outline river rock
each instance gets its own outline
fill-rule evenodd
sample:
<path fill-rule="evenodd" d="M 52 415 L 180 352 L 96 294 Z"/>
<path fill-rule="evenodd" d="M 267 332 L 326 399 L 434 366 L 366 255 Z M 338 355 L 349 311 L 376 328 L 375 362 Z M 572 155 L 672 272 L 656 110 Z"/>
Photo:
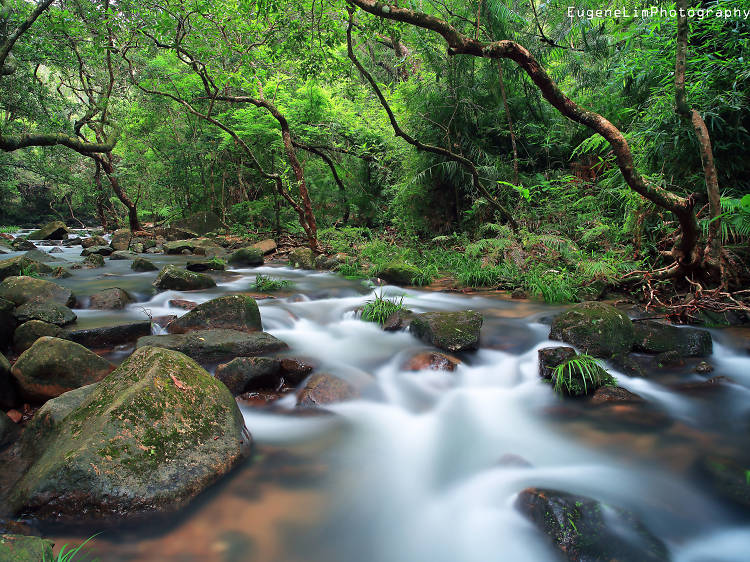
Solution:
<path fill-rule="evenodd" d="M 14 303 L 4 298 L 0 298 L 0 350 L 5 350 L 9 345 L 12 339 L 17 323 L 14 314 L 15 307 Z"/>
<path fill-rule="evenodd" d="M 233 468 L 251 452 L 251 438 L 235 401 L 227 389 L 192 360 L 182 354 L 154 347 L 144 347 L 135 351 L 124 363 L 95 387 L 88 397 L 56 426 L 39 456 L 15 488 L 9 502 L 14 511 L 33 514 L 39 518 L 66 517 L 77 519 L 84 513 L 88 516 L 118 516 L 143 512 L 176 510 Z"/>
<path fill-rule="evenodd" d="M 215 377 L 224 383 L 234 396 L 250 391 L 268 389 L 276 390 L 282 382 L 281 367 L 281 361 L 275 358 L 261 357 L 238 357 L 227 363 L 219 365 L 216 370 Z"/>
<path fill-rule="evenodd" d="M 48 274 L 52 272 L 53 268 L 39 261 L 29 258 L 25 256 L 18 256 L 0 261 L 0 281 L 12 276 L 19 276 L 22 274 Z"/>
<path fill-rule="evenodd" d="M 41 302 L 32 301 L 24 304 L 15 309 L 15 316 L 19 323 L 24 323 L 33 320 L 38 320 L 59 326 L 63 326 L 75 322 L 77 318 L 76 314 L 69 308 L 53 301 Z"/>
<path fill-rule="evenodd" d="M 99 381 L 114 369 L 115 365 L 76 343 L 59 338 L 45 336 L 38 339 L 30 348 L 23 352 L 10 370 L 17 381 L 23 395 L 33 400 L 44 401 L 76 388 Z"/>
<path fill-rule="evenodd" d="M 221 220 L 216 214 L 210 211 L 199 211 L 183 219 L 180 219 L 172 222 L 171 226 L 193 232 L 201 236 L 211 232 L 215 231 L 221 227 Z"/>
<path fill-rule="evenodd" d="M 540 378 L 547 380 L 552 379 L 554 369 L 563 363 L 577 355 L 575 349 L 571 347 L 562 346 L 543 348 L 538 350 L 539 372 Z"/>
<path fill-rule="evenodd" d="M 50 561 L 54 560 L 53 548 L 54 543 L 49 540 L 34 536 L 29 536 L 14 534 L 4 534 L 0 536 L 0 560 L 7 562 L 23 562 Z"/>
<path fill-rule="evenodd" d="M 27 238 L 30 240 L 63 240 L 66 238 L 69 231 L 66 225 L 61 221 L 54 221 L 47 224 L 41 228 L 29 234 Z"/>
<path fill-rule="evenodd" d="M 52 271 L 51 276 L 56 279 L 63 279 L 72 277 L 72 273 L 68 270 L 63 267 L 57 267 Z"/>
<path fill-rule="evenodd" d="M 360 396 L 359 391 L 353 386 L 339 377 L 326 373 L 320 373 L 311 376 L 305 385 L 297 394 L 297 406 L 303 408 L 316 407 L 357 398 Z"/>
<path fill-rule="evenodd" d="M 107 246 L 108 244 L 107 240 L 101 236 L 95 235 L 85 239 L 81 240 L 81 244 L 84 249 L 90 248 L 94 246 Z"/>
<path fill-rule="evenodd" d="M 412 285 L 414 279 L 420 272 L 415 266 L 402 262 L 393 262 L 388 264 L 377 273 L 378 277 L 390 284 L 399 285 Z"/>
<path fill-rule="evenodd" d="M 126 250 L 117 250 L 112 253 L 109 257 L 110 260 L 117 261 L 135 260 L 138 257 L 136 253 Z"/>
<path fill-rule="evenodd" d="M 112 247 L 108 245 L 102 246 L 92 246 L 83 250 L 80 255 L 86 257 L 92 255 L 96 255 L 107 256 L 111 255 L 114 251 Z"/>
<path fill-rule="evenodd" d="M 574 306 L 554 319 L 549 336 L 550 339 L 563 341 L 574 345 L 584 352 L 599 357 L 607 358 L 628 353 L 632 348 L 635 337 L 633 325 L 629 318 L 623 313 L 611 305 L 599 302 L 585 302 Z"/>
<path fill-rule="evenodd" d="M 224 252 L 223 248 L 216 244 L 215 240 L 204 238 L 193 238 L 191 239 L 166 242 L 163 246 L 164 253 L 173 255 L 189 253 L 206 256 L 216 256 Z"/>
<path fill-rule="evenodd" d="M 33 261 L 44 263 L 58 262 L 62 260 L 49 254 L 56 250 L 58 254 L 61 250 L 58 248 L 52 248 L 49 253 L 37 249 L 35 250 L 31 250 L 26 252 L 23 257 Z"/>
<path fill-rule="evenodd" d="M 473 310 L 454 312 L 429 312 L 415 315 L 411 322 L 409 329 L 416 337 L 445 351 L 456 352 L 477 349 L 479 345 L 480 331 L 483 320 L 481 315 Z"/>
<path fill-rule="evenodd" d="M 212 271 L 222 271 L 226 269 L 225 264 L 220 260 L 216 258 L 209 260 L 188 260 L 185 268 L 189 271 L 197 272 Z"/>
<path fill-rule="evenodd" d="M 63 253 L 63 250 L 59 247 L 54 247 L 49 250 L 48 254 Z M 57 258 L 53 258 L 52 261 L 59 261 L 59 259 Z M 48 256 L 51 257 L 53 256 Z"/>
<path fill-rule="evenodd" d="M 288 255 L 288 260 L 291 267 L 310 270 L 316 269 L 314 263 L 315 256 L 311 248 L 299 247 L 292 250 Z"/>
<path fill-rule="evenodd" d="M 272 253 L 277 250 L 277 245 L 275 241 L 271 239 L 267 239 L 256 243 L 252 244 L 251 248 L 259 250 L 263 255 L 267 255 Z"/>
<path fill-rule="evenodd" d="M 178 227 L 173 226 L 161 230 L 159 233 L 161 235 L 168 241 L 175 241 L 198 238 L 198 235 L 196 232 L 186 229 Z"/>
<path fill-rule="evenodd" d="M 153 284 L 156 288 L 164 290 L 170 289 L 179 291 L 200 290 L 216 287 L 216 283 L 210 276 L 200 273 L 196 273 L 181 269 L 174 265 L 168 265 L 162 269 Z"/>
<path fill-rule="evenodd" d="M 32 242 L 24 238 L 19 237 L 14 240 L 11 244 L 12 249 L 16 251 L 27 251 L 36 249 L 36 245 Z"/>
<path fill-rule="evenodd" d="M 133 297 L 123 289 L 115 287 L 103 290 L 91 296 L 89 306 L 90 309 L 108 310 L 121 310 L 134 301 Z"/>
<path fill-rule="evenodd" d="M 17 385 L 11 373 L 11 365 L 7 358 L 0 352 L 0 410 L 7 411 L 16 407 L 19 403 L 19 399 Z"/>
<path fill-rule="evenodd" d="M 60 337 L 64 330 L 60 326 L 35 319 L 22 323 L 15 331 L 13 339 L 13 348 L 15 352 L 20 354 L 32 346 L 37 339 L 44 336 Z"/>
<path fill-rule="evenodd" d="M 624 388 L 617 386 L 604 386 L 597 389 L 591 394 L 590 403 L 594 405 L 621 403 L 645 403 L 644 399 L 640 396 L 631 392 Z"/>
<path fill-rule="evenodd" d="M 5 412 L 0 411 L 0 449 L 12 443 L 17 437 L 20 431 L 20 429 L 16 423 L 7 416 Z"/>
<path fill-rule="evenodd" d="M 128 250 L 132 237 L 132 233 L 129 229 L 123 228 L 115 231 L 112 236 L 110 244 L 113 250 Z"/>
<path fill-rule="evenodd" d="M 617 507 L 608 506 L 590 498 L 549 489 L 527 488 L 520 493 L 515 504 L 517 509 L 543 533 L 559 551 L 563 559 L 575 562 L 600 560 L 613 561 L 665 562 L 670 559 L 668 551 L 663 542 L 652 534 L 632 513 Z"/>
<path fill-rule="evenodd" d="M 228 258 L 228 263 L 234 266 L 243 267 L 250 267 L 263 265 L 264 261 L 263 256 L 263 252 L 259 249 L 251 247 L 247 247 L 236 250 Z"/>
<path fill-rule="evenodd" d="M 178 308 L 190 311 L 191 310 L 198 306 L 198 303 L 182 299 L 172 299 L 167 302 L 172 307 Z"/>
<path fill-rule="evenodd" d="M 181 352 L 201 362 L 218 362 L 227 361 L 237 357 L 257 356 L 269 354 L 287 349 L 287 344 L 271 335 L 264 332 L 242 332 L 234 330 L 218 329 L 197 331 L 184 334 L 157 335 L 139 338 L 137 342 L 137 348 L 148 346 L 161 347 Z"/>
<path fill-rule="evenodd" d="M 460 359 L 440 352 L 422 352 L 412 357 L 403 365 L 402 369 L 406 371 L 436 370 L 449 371 L 454 371 L 458 365 L 462 363 Z"/>
<path fill-rule="evenodd" d="M 260 313 L 256 302 L 252 297 L 241 295 L 231 295 L 210 300 L 197 306 L 181 317 L 169 324 L 167 331 L 172 334 L 180 334 L 198 330 L 221 329 L 227 329 L 250 332 L 260 331 L 262 327 Z"/>
<path fill-rule="evenodd" d="M 675 351 L 682 357 L 707 357 L 713 352 L 712 337 L 708 331 L 690 327 L 679 328 L 674 326 L 650 320 L 633 322 L 635 337 L 633 349 L 641 352 L 657 354 Z"/>
<path fill-rule="evenodd" d="M 104 267 L 105 263 L 103 254 L 94 253 L 89 255 L 84 258 L 83 263 L 86 267 L 91 268 L 99 268 Z"/>
<path fill-rule="evenodd" d="M 131 270 L 138 272 L 144 272 L 157 271 L 158 269 L 152 262 L 144 258 L 138 257 L 131 262 Z"/>
<path fill-rule="evenodd" d="M 138 338 L 150 335 L 152 333 L 151 322 L 147 321 L 81 330 L 70 331 L 65 334 L 65 338 L 91 349 L 105 349 L 119 345 L 136 342 Z"/>
<path fill-rule="evenodd" d="M 71 290 L 61 286 L 53 282 L 36 278 L 24 276 L 15 276 L 4 279 L 0 285 L 0 298 L 13 302 L 17 307 L 28 302 L 52 301 L 69 307 L 73 307 L 76 301 Z"/>
<path fill-rule="evenodd" d="M 313 371 L 314 367 L 313 365 L 302 360 L 294 358 L 283 358 L 281 361 L 280 366 L 282 374 L 286 383 L 295 386 L 299 384 Z"/>
<path fill-rule="evenodd" d="M 750 469 L 750 462 L 741 463 L 732 458 L 716 455 L 707 455 L 700 458 L 697 462 L 697 468 L 703 477 L 708 479 L 709 486 L 721 497 L 745 508 L 750 508 L 750 478 L 747 473 Z"/>
<path fill-rule="evenodd" d="M 415 314 L 415 313 L 410 310 L 399 310 L 390 314 L 381 327 L 385 331 L 399 331 L 408 329 Z"/>
<path fill-rule="evenodd" d="M 714 370 L 714 366 L 705 361 L 702 361 L 695 366 L 694 371 L 699 374 L 706 375 L 712 373 Z"/>

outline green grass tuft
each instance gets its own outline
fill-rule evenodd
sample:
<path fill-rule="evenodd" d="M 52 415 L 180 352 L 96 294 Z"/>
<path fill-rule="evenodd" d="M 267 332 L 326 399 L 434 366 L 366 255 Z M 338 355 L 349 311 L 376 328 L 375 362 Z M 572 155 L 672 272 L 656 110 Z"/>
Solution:
<path fill-rule="evenodd" d="M 596 358 L 586 354 L 579 354 L 562 363 L 553 369 L 552 376 L 553 388 L 557 393 L 572 396 L 585 395 L 601 386 L 614 384 L 616 382 Z"/>
<path fill-rule="evenodd" d="M 259 273 L 256 277 L 255 281 L 251 287 L 255 290 L 261 292 L 270 292 L 293 287 L 294 283 L 292 281 L 277 279 Z"/>
<path fill-rule="evenodd" d="M 96 533 L 75 548 L 71 547 L 67 550 L 69 544 L 65 543 L 58 553 L 58 555 L 51 560 L 47 561 L 46 556 L 43 560 L 43 562 L 68 562 L 75 560 L 78 562 L 83 562 L 88 559 L 85 554 L 81 549 L 100 533 Z"/>
<path fill-rule="evenodd" d="M 382 297 L 382 292 L 380 295 L 376 295 L 375 299 L 366 302 L 362 309 L 361 319 L 365 321 L 378 323 L 381 327 L 391 315 L 396 312 L 406 310 L 406 308 L 403 303 L 403 296 L 399 300 Z"/>

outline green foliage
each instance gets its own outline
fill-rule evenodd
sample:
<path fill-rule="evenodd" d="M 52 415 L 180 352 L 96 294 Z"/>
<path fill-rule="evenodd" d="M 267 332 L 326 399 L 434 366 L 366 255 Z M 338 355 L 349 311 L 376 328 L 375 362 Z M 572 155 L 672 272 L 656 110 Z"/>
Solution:
<path fill-rule="evenodd" d="M 24 276 L 36 278 L 40 278 L 41 277 L 36 267 L 32 264 L 28 264 L 21 267 L 19 272 L 19 276 Z"/>
<path fill-rule="evenodd" d="M 5 233 L 12 234 L 20 230 L 20 227 L 14 226 L 0 226 L 0 233 Z"/>
<path fill-rule="evenodd" d="M 253 290 L 264 293 L 268 292 L 272 292 L 293 287 L 294 283 L 292 281 L 273 278 L 262 274 L 257 274 L 253 285 L 251 286 Z"/>
<path fill-rule="evenodd" d="M 384 324 L 388 317 L 397 312 L 406 310 L 402 296 L 398 301 L 394 298 L 385 298 L 382 293 L 376 294 L 375 298 L 366 302 L 362 308 L 361 317 L 363 321 L 374 322 L 380 325 Z"/>
<path fill-rule="evenodd" d="M 552 381 L 554 390 L 558 393 L 573 396 L 584 395 L 600 386 L 614 384 L 615 382 L 596 358 L 586 354 L 578 354 L 555 367 L 552 372 Z"/>
<path fill-rule="evenodd" d="M 77 562 L 83 562 L 88 559 L 86 553 L 82 550 L 84 546 L 96 537 L 100 533 L 96 533 L 87 539 L 76 547 L 71 547 L 68 551 L 68 543 L 64 544 L 58 553 L 58 555 L 52 559 L 48 561 L 44 558 L 43 562 L 70 562 L 74 560 Z"/>

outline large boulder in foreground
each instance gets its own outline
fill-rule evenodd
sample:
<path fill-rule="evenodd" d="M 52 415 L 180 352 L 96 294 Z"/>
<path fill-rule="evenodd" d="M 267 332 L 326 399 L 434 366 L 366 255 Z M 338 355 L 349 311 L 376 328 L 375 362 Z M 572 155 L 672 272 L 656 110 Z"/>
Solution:
<path fill-rule="evenodd" d="M 18 256 L 0 261 L 0 281 L 12 276 L 19 276 L 23 274 L 50 274 L 53 270 L 51 267 L 40 261 L 24 256 Z"/>
<path fill-rule="evenodd" d="M 13 302 L 17 307 L 28 302 L 50 301 L 58 303 L 68 307 L 74 307 L 76 300 L 71 290 L 61 286 L 53 282 L 32 277 L 22 276 L 15 276 L 4 279 L 0 285 L 0 298 Z"/>
<path fill-rule="evenodd" d="M 24 323 L 33 320 L 37 320 L 59 326 L 63 326 L 75 322 L 77 318 L 76 314 L 69 308 L 63 305 L 53 301 L 45 302 L 38 302 L 32 301 L 24 304 L 16 308 L 14 313 L 19 323 Z"/>
<path fill-rule="evenodd" d="M 97 385 L 87 397 L 48 433 L 39 456 L 16 486 L 10 501 L 13 511 L 43 518 L 64 517 L 79 518 L 83 512 L 89 517 L 117 516 L 142 512 L 169 511 L 179 508 L 234 467 L 250 453 L 251 439 L 235 401 L 226 388 L 192 360 L 182 354 L 154 347 L 144 347 L 137 350 L 115 371 Z"/>
<path fill-rule="evenodd" d="M 599 357 L 608 358 L 628 353 L 632 348 L 635 338 L 634 326 L 627 315 L 610 305 L 598 302 L 585 302 L 574 306 L 556 317 L 553 321 L 549 339 L 563 341 L 576 346 L 583 352 Z"/>
<path fill-rule="evenodd" d="M 66 225 L 61 221 L 54 221 L 47 224 L 41 228 L 29 234 L 27 238 L 30 240 L 63 240 L 66 238 L 69 231 Z"/>
<path fill-rule="evenodd" d="M 25 562 L 54 560 L 53 549 L 54 543 L 49 540 L 34 536 L 29 536 L 13 534 L 4 534 L 0 536 L 0 560 L 7 562 Z"/>
<path fill-rule="evenodd" d="M 196 331 L 185 334 L 157 335 L 139 338 L 137 342 L 137 348 L 148 346 L 161 347 L 181 352 L 198 361 L 205 363 L 226 361 L 238 357 L 245 357 L 265 355 L 284 350 L 289 347 L 286 343 L 265 332 L 255 332 L 251 333 L 222 329 Z"/>
<path fill-rule="evenodd" d="M 209 276 L 205 274 L 192 272 L 179 268 L 173 265 L 168 265 L 161 270 L 153 284 L 157 289 L 185 291 L 206 289 L 216 287 L 216 282 Z"/>
<path fill-rule="evenodd" d="M 528 488 L 519 493 L 515 507 L 542 532 L 559 551 L 563 559 L 573 562 L 590 561 L 619 561 L 662 562 L 670 560 L 669 552 L 663 542 L 656 537 L 632 514 L 620 508 L 604 505 L 590 498 L 548 489 Z"/>
<path fill-rule="evenodd" d="M 76 343 L 59 338 L 45 336 L 40 338 L 28 349 L 21 354 L 11 370 L 24 396 L 32 400 L 44 401 L 79 387 L 99 381 L 114 369 L 115 365 Z"/>
<path fill-rule="evenodd" d="M 635 338 L 633 349 L 640 352 L 659 354 L 674 351 L 681 357 L 705 357 L 710 356 L 713 350 L 712 339 L 710 332 L 698 328 L 686 327 L 682 328 L 650 320 L 633 322 Z"/>
<path fill-rule="evenodd" d="M 479 344 L 480 332 L 483 321 L 482 315 L 473 310 L 453 312 L 429 312 L 415 315 L 411 322 L 409 329 L 416 337 L 445 351 L 454 352 L 477 349 Z"/>
<path fill-rule="evenodd" d="M 227 329 L 250 332 L 260 331 L 262 329 L 260 313 L 256 302 L 252 297 L 241 295 L 232 295 L 214 299 L 199 305 L 186 314 L 170 323 L 167 328 L 168 332 L 174 334 L 185 333 L 198 330 L 219 329 Z"/>

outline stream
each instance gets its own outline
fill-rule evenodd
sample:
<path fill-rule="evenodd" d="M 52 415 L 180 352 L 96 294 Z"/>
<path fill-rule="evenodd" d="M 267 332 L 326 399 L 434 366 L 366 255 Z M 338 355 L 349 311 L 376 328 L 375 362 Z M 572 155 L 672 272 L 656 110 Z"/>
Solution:
<path fill-rule="evenodd" d="M 513 504 L 519 491 L 532 485 L 580 494 L 633 511 L 666 545 L 676 562 L 745 561 L 750 555 L 750 516 L 720 499 L 693 469 L 698 456 L 713 453 L 741 459 L 750 443 L 750 329 L 714 330 L 713 376 L 729 376 L 733 382 L 712 390 L 678 391 L 673 384 L 706 380 L 691 371 L 697 360 L 678 368 L 654 370 L 645 377 L 630 377 L 610 367 L 619 384 L 647 400 L 649 415 L 632 414 L 625 406 L 589 412 L 585 403 L 560 399 L 538 376 L 537 350 L 561 344 L 548 340 L 549 320 L 563 308 L 530 301 L 510 301 L 498 295 L 470 295 L 372 285 L 328 273 L 295 270 L 274 265 L 214 274 L 218 288 L 198 292 L 156 291 L 151 285 L 157 273 L 132 273 L 129 261 L 106 261 L 106 268 L 74 270 L 72 277 L 57 282 L 71 288 L 84 306 L 89 295 L 117 285 L 139 300 L 122 311 L 75 310 L 81 329 L 187 312 L 169 305 L 170 298 L 200 303 L 225 294 L 248 292 L 257 273 L 294 281 L 294 288 L 259 302 L 264 330 L 290 344 L 289 356 L 309 359 L 319 372 L 335 373 L 363 390 L 361 399 L 328 407 L 335 415 L 293 414 L 294 396 L 285 396 L 275 408 L 239 405 L 256 444 L 252 457 L 179 513 L 105 527 L 96 522 L 74 526 L 43 523 L 40 530 L 57 544 L 77 543 L 100 531 L 86 551 L 104 561 L 174 560 L 179 561 L 435 562 L 536 561 L 558 559 L 541 533 L 517 512 Z M 454 372 L 402 370 L 404 362 L 427 346 L 406 332 L 386 332 L 355 317 L 355 309 L 380 293 L 401 298 L 415 312 L 474 309 L 484 316 L 480 351 L 458 355 L 464 361 Z M 186 262 L 186 256 L 145 255 L 158 266 Z M 82 260 L 79 246 L 52 255 L 70 263 Z M 108 357 L 120 362 L 133 348 L 116 350 Z"/>

